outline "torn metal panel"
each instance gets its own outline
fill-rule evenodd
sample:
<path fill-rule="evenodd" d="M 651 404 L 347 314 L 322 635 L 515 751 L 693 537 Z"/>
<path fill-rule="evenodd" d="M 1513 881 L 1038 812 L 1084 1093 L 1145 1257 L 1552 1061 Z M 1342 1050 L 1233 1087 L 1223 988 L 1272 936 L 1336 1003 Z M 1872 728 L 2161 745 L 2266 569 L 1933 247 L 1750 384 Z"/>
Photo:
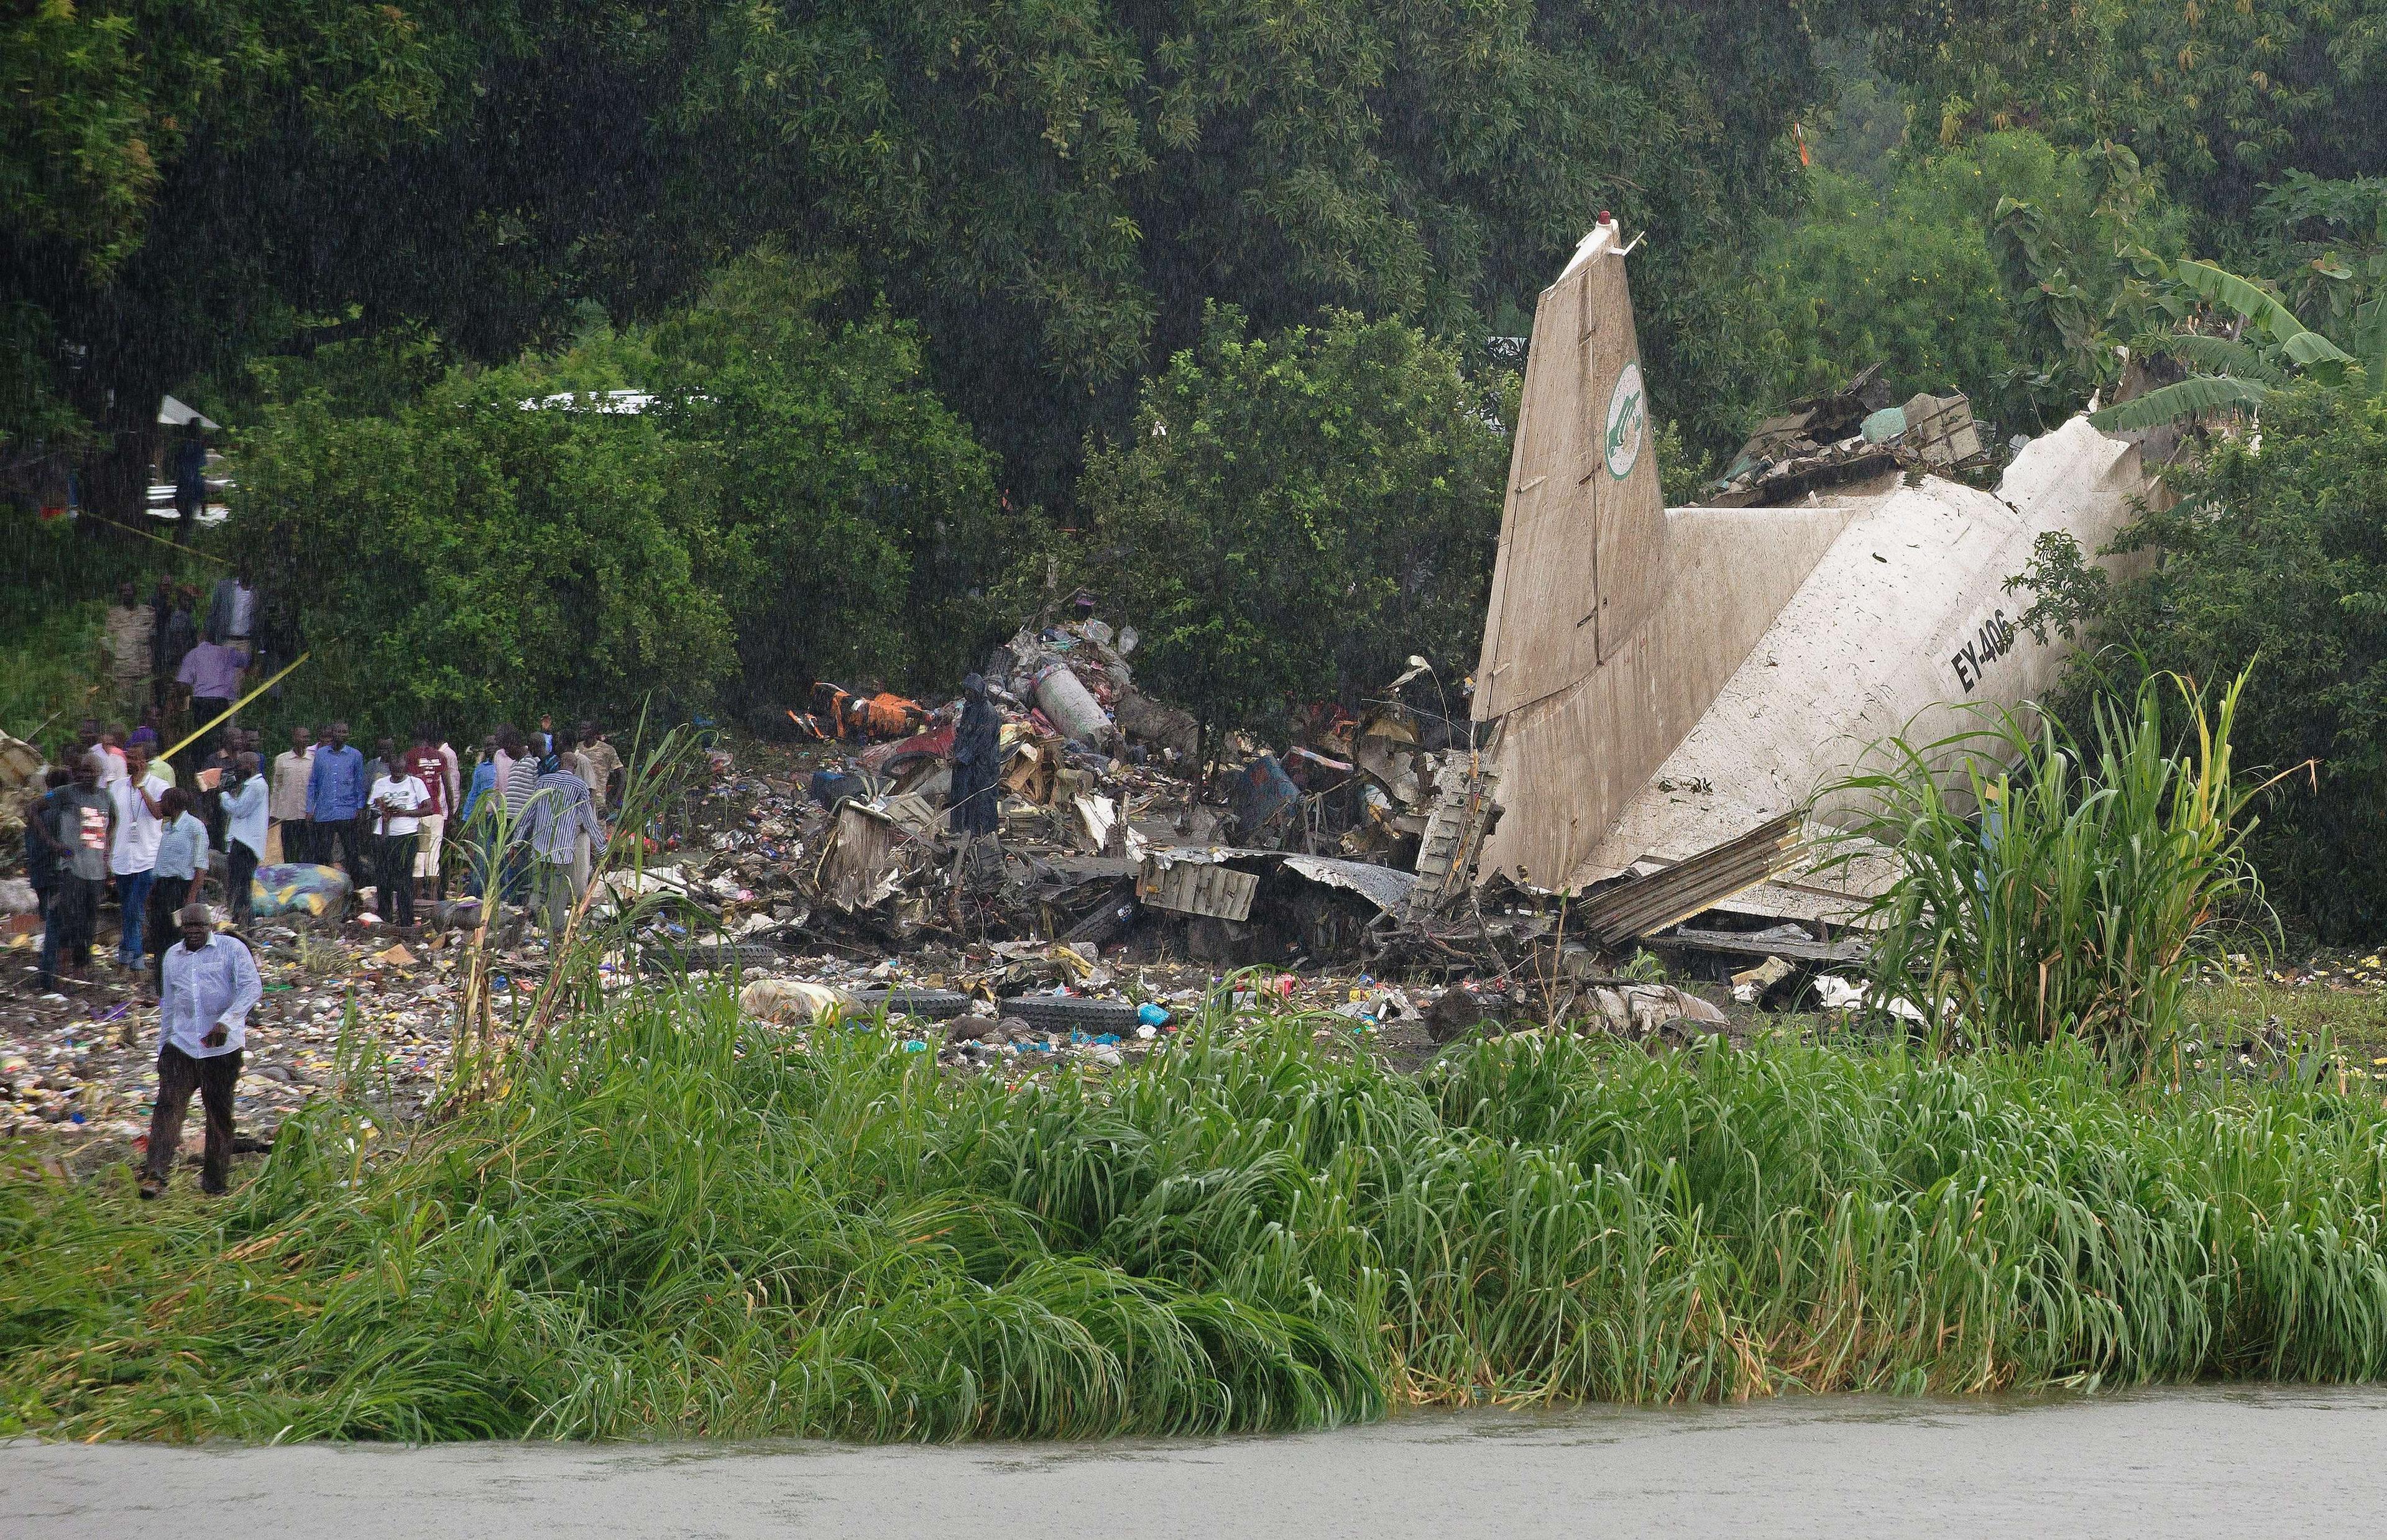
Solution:
<path fill-rule="evenodd" d="M 1220 849 L 1206 850 L 1175 849 L 1152 852 L 1145 857 L 1137 879 L 1136 895 L 1139 901 L 1160 909 L 1233 921 L 1247 919 L 1260 882 L 1257 875 L 1237 871 L 1223 865 L 1223 861 L 1244 852 Z"/>
<path fill-rule="evenodd" d="M 838 909 L 849 914 L 875 906 L 901 890 L 901 870 L 893 856 L 898 836 L 893 821 L 886 814 L 849 800 L 839 806 L 833 833 L 825 852 L 821 885 L 824 897 Z"/>
<path fill-rule="evenodd" d="M 2052 686 L 2069 650 L 2056 637 L 2041 644 L 2014 624 L 2018 603 L 2002 585 L 2027 564 L 2035 539 L 2051 530 L 2069 534 L 2090 551 L 2109 544 L 2144 484 L 2137 448 L 2075 420 L 2020 452 L 1994 495 L 1935 477 L 1851 504 L 1841 534 L 1807 569 L 1798 588 L 1702 712 L 1571 866 L 1551 873 L 1575 887 L 1608 878 L 1644 860 L 1678 861 L 1808 802 L 1820 787 L 1853 769 L 1869 746 L 1898 733 L 1930 742 L 1967 727 L 1967 706 L 2018 707 Z M 1837 873 L 1830 883 L 1863 894 L 1871 886 Z M 1826 802 L 1817 815 L 1833 825 L 1843 810 Z"/>
<path fill-rule="evenodd" d="M 1408 903 L 1420 879 L 1413 874 L 1380 865 L 1341 859 L 1287 853 L 1282 863 L 1288 869 L 1310 880 L 1359 894 L 1382 912 L 1397 912 Z"/>
<path fill-rule="evenodd" d="M 1429 902 L 1437 902 L 1461 885 L 1473 865 L 1490 817 L 1498 809 L 1497 775 L 1484 768 L 1473 755 L 1447 754 L 1436 773 L 1434 798 L 1422 828 L 1415 868 Z"/>
<path fill-rule="evenodd" d="M 1801 850 L 1801 815 L 1794 811 L 1699 853 L 1624 881 L 1585 901 L 1576 912 L 1585 931 L 1603 944 L 1613 945 L 1667 928 L 1793 865 Z"/>

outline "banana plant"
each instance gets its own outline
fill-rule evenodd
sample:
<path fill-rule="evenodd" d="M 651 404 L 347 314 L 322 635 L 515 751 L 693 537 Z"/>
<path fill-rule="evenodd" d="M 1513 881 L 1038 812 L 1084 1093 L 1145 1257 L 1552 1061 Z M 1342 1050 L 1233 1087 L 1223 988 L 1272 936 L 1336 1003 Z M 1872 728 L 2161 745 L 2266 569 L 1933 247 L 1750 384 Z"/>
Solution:
<path fill-rule="evenodd" d="M 2234 337 L 2207 334 L 2173 334 L 2141 340 L 2141 347 L 2174 356 L 2201 372 L 2090 414 L 2090 424 L 2104 430 L 2141 429 L 2219 411 L 2257 411 L 2272 391 L 2282 388 L 2301 375 L 2334 388 L 2349 384 L 2348 370 L 2360 366 L 2368 390 L 2387 385 L 2387 297 L 2369 300 L 2355 310 L 2351 352 L 2300 322 L 2286 304 L 2253 283 L 2207 262 L 2182 260 L 2173 264 L 2174 278 L 2208 306 L 2232 312 L 2242 322 Z"/>

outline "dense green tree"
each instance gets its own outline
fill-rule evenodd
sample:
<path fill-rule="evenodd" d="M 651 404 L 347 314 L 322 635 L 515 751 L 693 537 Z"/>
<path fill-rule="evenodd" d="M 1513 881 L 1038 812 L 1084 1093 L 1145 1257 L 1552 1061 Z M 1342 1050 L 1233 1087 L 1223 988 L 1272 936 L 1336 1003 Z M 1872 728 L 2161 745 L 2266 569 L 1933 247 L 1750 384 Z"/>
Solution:
<path fill-rule="evenodd" d="M 1127 436 L 1092 453 L 1080 499 L 1093 518 L 1101 576 L 1143 637 L 1135 659 L 1141 679 L 1198 715 L 1207 727 L 1282 727 L 1288 706 L 1323 698 L 1353 702 L 1402 671 L 1410 653 L 1423 653 L 1453 682 L 1470 667 L 1480 631 L 1509 451 L 1484 386 L 1466 378 L 1458 358 L 1405 323 L 1331 311 L 1318 325 L 1254 339 L 1241 313 L 1214 306 L 1197 347 L 1181 351 L 1143 389 Z"/>
<path fill-rule="evenodd" d="M 2357 369 L 2347 385 L 2296 380 L 2270 392 L 2258 436 L 2218 438 L 2200 459 L 2169 476 L 2179 501 L 2142 516 L 2117 543 L 2125 550 L 2162 550 L 2163 560 L 2129 580 L 2113 583 L 2062 541 L 2049 541 L 2025 582 L 2038 596 L 2026 623 L 2075 628 L 2089 645 L 2073 688 L 2073 709 L 2099 687 L 2128 692 L 2147 670 L 2171 670 L 2199 681 L 2227 680 L 2252 663 L 2254 676 L 2240 705 L 2237 736 L 2242 761 L 2283 771 L 2312 760 L 2315 768 L 2282 780 L 2263 802 L 2254 851 L 2274 897 L 2334 937 L 2375 937 L 2387 923 L 2387 401 L 2361 386 Z"/>
<path fill-rule="evenodd" d="M 472 725 L 540 709 L 625 708 L 653 694 L 685 707 L 784 690 L 809 666 L 827 675 L 867 666 L 901 683 L 945 682 L 979 634 L 965 596 L 1001 534 L 990 459 L 921 385 L 917 336 L 886 316 L 830 324 L 809 314 L 834 284 L 768 254 L 734 266 L 698 301 L 649 328 L 590 327 L 572 347 L 489 370 L 460 365 L 397 410 L 349 413 L 322 384 L 280 393 L 238 451 L 235 540 L 270 588 L 291 602 L 314 661 L 292 684 L 297 701 L 401 726 L 426 712 Z M 639 410 L 605 393 L 638 389 Z"/>
<path fill-rule="evenodd" d="M 1944 144 L 2005 128 L 2033 128 L 2073 146 L 2110 138 L 2130 147 L 2177 197 L 2204 215 L 2198 239 L 2210 244 L 2246 218 L 2268 186 L 2296 169 L 2328 179 L 2375 170 L 2381 133 L 2387 125 L 2387 0 L 1939 0 L 1922 14 L 1900 19 L 1876 35 L 1876 58 L 1914 103 L 1923 125 Z"/>
<path fill-rule="evenodd" d="M 1741 3 L 1690 8 L 1617 0 L 1556 7 L 1524 0 L 1286 6 L 1280 0 L 1181 0 L 1178 4 L 832 1 L 817 6 L 724 6 L 713 19 L 688 115 L 718 130 L 712 160 L 749 191 L 735 205 L 835 232 L 860 250 L 900 307 L 929 323 L 941 372 L 1040 496 L 1058 491 L 1084 424 L 1118 422 L 1104 386 L 1192 342 L 1208 299 L 1236 303 L 1265 331 L 1307 320 L 1323 304 L 1413 318 L 1439 335 L 1471 335 L 1503 299 L 1529 304 L 1603 207 L 1650 236 L 1640 282 L 1652 380 L 1700 433 L 1718 433 L 1750 382 L 1737 332 L 1753 322 L 1744 262 L 1750 215 L 1787 208 L 1796 192 L 1786 132 L 1821 88 L 1807 22 L 1796 8 Z"/>
<path fill-rule="evenodd" d="M 2039 432 L 2069 415 L 2121 371 L 2116 346 L 2129 342 L 2151 309 L 2134 280 L 2140 266 L 2158 266 L 2143 246 L 2176 251 L 2181 239 L 2179 218 L 2150 190 L 2126 150 L 2064 151 L 2034 133 L 1989 133 L 1952 150 L 1908 158 L 1886 190 L 1840 173 L 1815 171 L 1811 207 L 1770 234 L 1760 267 L 1774 324 L 1774 399 L 1827 389 L 1876 360 L 1894 392 L 1964 390 L 1979 413 L 2014 431 Z"/>
<path fill-rule="evenodd" d="M 1284 5 L 1282 0 L 733 4 L 724 0 L 617 1 L 46 0 L 0 32 L 0 70 L 16 95 L 0 135 L 0 185 L 25 212 L 0 238 L 28 323 L 6 331 L 100 435 L 88 492 L 118 511 L 134 500 L 158 392 L 248 356 L 422 321 L 467 355 L 491 360 L 555 337 L 582 301 L 624 316 L 655 315 L 722 261 L 768 236 L 802 254 L 845 254 L 928 338 L 937 381 L 1001 450 L 1026 497 L 1067 498 L 1085 429 L 1118 421 L 1128 381 L 1195 336 L 1204 303 L 1221 297 L 1274 329 L 1335 304 L 1412 318 L 1438 335 L 1472 335 L 1500 305 L 1527 303 L 1602 207 L 1648 233 L 1641 307 L 1652 379 L 1696 439 L 1729 434 L 1756 379 L 1745 339 L 1762 325 L 1746 276 L 1749 218 L 1796 201 L 1787 130 L 1823 89 L 1804 14 L 1748 0 L 1690 9 L 1635 1 Z"/>

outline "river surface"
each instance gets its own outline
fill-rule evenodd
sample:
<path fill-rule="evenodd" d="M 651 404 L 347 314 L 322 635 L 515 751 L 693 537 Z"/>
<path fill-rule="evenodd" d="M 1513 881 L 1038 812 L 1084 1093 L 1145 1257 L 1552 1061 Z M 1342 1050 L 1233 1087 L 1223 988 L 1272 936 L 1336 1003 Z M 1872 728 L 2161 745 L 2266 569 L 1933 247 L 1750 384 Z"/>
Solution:
<path fill-rule="evenodd" d="M 272 1540 L 357 1535 L 372 1540 L 610 1540 L 618 1536 L 970 1536 L 972 1540 L 1290 1536 L 1302 1540 L 1648 1535 L 1884 1536 L 2376 1536 L 2387 1513 L 2387 1387 L 2166 1391 L 2099 1397 L 1923 1401 L 1840 1396 L 1724 1407 L 1410 1414 L 1383 1424 L 1309 1435 L 1067 1445 L 864 1447 L 831 1444 L 201 1447 L 0 1443 L 0 1536 Z"/>

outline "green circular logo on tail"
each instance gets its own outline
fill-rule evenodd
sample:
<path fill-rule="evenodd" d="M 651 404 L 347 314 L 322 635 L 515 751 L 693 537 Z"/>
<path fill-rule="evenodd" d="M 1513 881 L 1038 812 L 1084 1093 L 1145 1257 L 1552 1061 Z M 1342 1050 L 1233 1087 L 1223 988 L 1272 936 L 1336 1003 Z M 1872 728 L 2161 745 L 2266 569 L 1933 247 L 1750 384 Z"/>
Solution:
<path fill-rule="evenodd" d="M 1622 481 L 1633 472 L 1642 447 L 1647 418 L 1645 390 L 1637 360 L 1628 361 L 1616 380 L 1607 410 L 1603 456 L 1612 478 Z"/>

